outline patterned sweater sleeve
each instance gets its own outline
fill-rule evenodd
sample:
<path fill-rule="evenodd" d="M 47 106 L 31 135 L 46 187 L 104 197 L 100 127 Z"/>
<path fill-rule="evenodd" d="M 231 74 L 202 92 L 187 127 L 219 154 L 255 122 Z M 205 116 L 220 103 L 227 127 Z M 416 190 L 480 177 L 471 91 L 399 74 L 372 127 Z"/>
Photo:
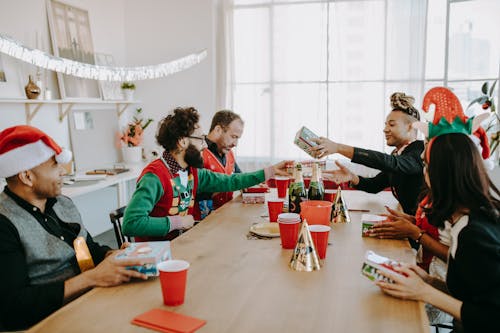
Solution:
<path fill-rule="evenodd" d="M 265 180 L 264 170 L 246 173 L 237 173 L 230 175 L 220 173 L 216 173 L 206 169 L 198 169 L 198 184 L 197 193 L 210 192 L 210 193 L 221 192 L 229 192 L 238 190 L 253 186 L 262 182 Z"/>
<path fill-rule="evenodd" d="M 158 177 L 152 173 L 146 173 L 139 181 L 136 186 L 136 189 L 125 211 L 122 229 L 124 234 L 128 236 L 164 236 L 170 231 L 170 219 L 167 217 L 151 217 L 149 215 L 164 193 L 162 185 Z"/>

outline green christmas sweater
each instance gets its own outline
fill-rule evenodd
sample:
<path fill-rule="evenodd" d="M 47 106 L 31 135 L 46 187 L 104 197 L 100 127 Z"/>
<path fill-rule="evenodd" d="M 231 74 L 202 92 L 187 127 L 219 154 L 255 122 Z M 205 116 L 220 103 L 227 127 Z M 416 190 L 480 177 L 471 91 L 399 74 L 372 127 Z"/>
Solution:
<path fill-rule="evenodd" d="M 137 182 L 136 189 L 127 207 L 124 217 L 122 229 L 124 234 L 128 236 L 157 237 L 165 236 L 170 230 L 170 216 L 192 214 L 196 193 L 202 193 L 229 192 L 246 188 L 260 183 L 265 180 L 264 170 L 247 173 L 241 173 L 229 175 L 218 173 L 205 169 L 189 168 L 187 185 L 183 187 L 178 173 L 171 175 L 169 170 L 160 158 L 149 164 L 143 171 Z"/>

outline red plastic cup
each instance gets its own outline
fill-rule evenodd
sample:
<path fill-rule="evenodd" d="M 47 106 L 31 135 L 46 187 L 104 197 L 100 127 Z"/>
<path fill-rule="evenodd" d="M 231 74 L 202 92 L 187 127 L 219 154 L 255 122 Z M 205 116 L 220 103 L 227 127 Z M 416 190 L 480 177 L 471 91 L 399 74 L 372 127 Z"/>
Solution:
<path fill-rule="evenodd" d="M 282 200 L 270 200 L 267 202 L 268 206 L 269 220 L 271 222 L 277 222 L 278 216 L 278 215 L 282 213 L 284 205 L 284 201 Z"/>
<path fill-rule="evenodd" d="M 157 265 L 160 275 L 160 280 L 164 304 L 170 306 L 176 306 L 184 303 L 186 284 L 187 276 L 187 272 L 190 264 L 186 261 L 182 260 L 169 260 L 161 262 Z"/>
<path fill-rule="evenodd" d="M 327 201 L 313 200 L 305 201 L 300 203 L 301 210 L 300 212 L 302 220 L 306 220 L 309 225 L 321 224 L 326 225 L 330 225 L 330 219 L 332 206 L 332 202 Z"/>
<path fill-rule="evenodd" d="M 328 226 L 322 225 L 310 225 L 309 230 L 317 252 L 319 259 L 324 259 L 326 256 L 326 252 L 328 244 L 329 232 L 332 229 Z"/>
<path fill-rule="evenodd" d="M 328 201 L 333 203 L 335 199 L 336 193 L 338 191 L 334 190 L 331 190 L 329 189 L 324 191 L 324 200 L 327 201 Z"/>
<path fill-rule="evenodd" d="M 286 193 L 289 185 L 290 179 L 287 177 L 275 177 L 275 182 L 277 190 L 278 196 L 278 198 L 284 198 L 286 197 Z"/>
<path fill-rule="evenodd" d="M 285 222 L 278 219 L 280 234 L 281 240 L 281 244 L 283 249 L 294 249 L 297 242 L 298 235 L 300 223 L 300 220 L 294 221 L 287 221 Z"/>

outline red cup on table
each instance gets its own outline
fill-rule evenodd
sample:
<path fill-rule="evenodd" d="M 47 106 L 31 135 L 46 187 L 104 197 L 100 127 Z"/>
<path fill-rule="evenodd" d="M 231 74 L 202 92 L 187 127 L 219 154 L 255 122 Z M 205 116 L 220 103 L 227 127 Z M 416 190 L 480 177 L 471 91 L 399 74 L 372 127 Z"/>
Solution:
<path fill-rule="evenodd" d="M 159 273 L 164 304 L 168 306 L 175 306 L 184 304 L 187 276 L 187 272 L 190 265 L 187 261 L 181 260 L 169 260 L 159 263 L 157 266 Z"/>
<path fill-rule="evenodd" d="M 327 201 L 331 202 L 333 203 L 335 199 L 336 193 L 338 191 L 330 189 L 326 189 L 324 192 L 324 200 Z"/>
<path fill-rule="evenodd" d="M 310 225 L 309 228 L 310 233 L 318 255 L 319 259 L 326 259 L 326 252 L 328 244 L 329 233 L 331 229 L 331 227 L 323 225 Z"/>
<path fill-rule="evenodd" d="M 289 185 L 290 179 L 287 177 L 275 177 L 275 182 L 277 190 L 278 196 L 278 198 L 284 198 L 286 197 L 286 193 Z"/>
<path fill-rule="evenodd" d="M 281 240 L 281 244 L 283 249 L 294 249 L 297 242 L 298 235 L 300 224 L 300 215 L 292 213 L 284 213 L 278 215 L 278 220 Z"/>
<path fill-rule="evenodd" d="M 278 216 L 280 214 L 283 212 L 284 202 L 283 200 L 277 199 L 275 200 L 268 200 L 267 205 L 268 203 L 268 207 L 269 221 L 272 222 L 277 222 Z"/>

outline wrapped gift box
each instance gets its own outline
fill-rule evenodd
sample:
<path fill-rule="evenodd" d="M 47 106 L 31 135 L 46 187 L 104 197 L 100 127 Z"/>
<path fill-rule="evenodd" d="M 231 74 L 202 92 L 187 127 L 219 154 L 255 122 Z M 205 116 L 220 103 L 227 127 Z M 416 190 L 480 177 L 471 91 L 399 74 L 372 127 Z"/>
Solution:
<path fill-rule="evenodd" d="M 395 282 L 391 279 L 386 277 L 379 272 L 381 271 L 386 273 L 389 275 L 393 275 L 402 274 L 395 270 L 396 267 L 400 267 L 402 265 L 398 262 L 390 259 L 386 257 L 381 256 L 372 251 L 367 251 L 365 254 L 365 258 L 364 262 L 362 266 L 362 274 L 372 281 L 379 280 L 391 283 Z"/>
<path fill-rule="evenodd" d="M 151 242 L 143 242 L 133 243 L 120 254 L 116 257 L 118 260 L 123 259 L 142 258 L 145 262 L 145 264 L 141 266 L 131 266 L 127 269 L 133 269 L 148 276 L 158 276 L 159 274 L 156 265 L 163 261 L 171 259 L 170 241 L 153 241 Z"/>

